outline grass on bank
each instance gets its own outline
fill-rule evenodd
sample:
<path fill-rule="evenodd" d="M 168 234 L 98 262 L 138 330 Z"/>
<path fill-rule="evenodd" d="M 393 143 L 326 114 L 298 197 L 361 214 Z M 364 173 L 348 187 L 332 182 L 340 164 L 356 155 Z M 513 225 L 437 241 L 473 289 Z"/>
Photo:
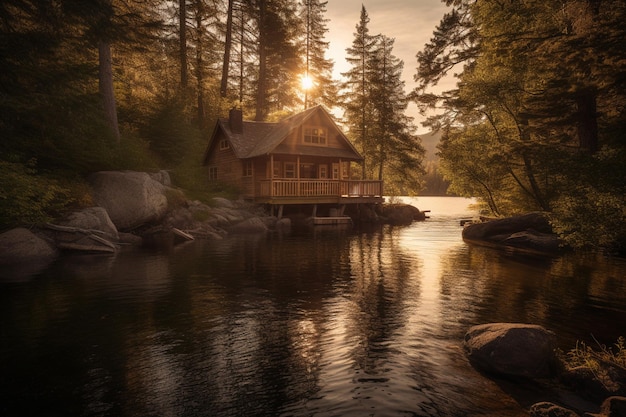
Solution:
<path fill-rule="evenodd" d="M 559 352 L 559 360 L 566 371 L 570 371 L 581 368 L 587 369 L 600 384 L 609 392 L 614 392 L 626 389 L 626 387 L 619 385 L 626 383 L 626 339 L 620 336 L 612 346 L 603 345 L 596 341 L 597 349 L 590 346 L 583 341 L 578 341 L 575 347 L 566 353 Z"/>

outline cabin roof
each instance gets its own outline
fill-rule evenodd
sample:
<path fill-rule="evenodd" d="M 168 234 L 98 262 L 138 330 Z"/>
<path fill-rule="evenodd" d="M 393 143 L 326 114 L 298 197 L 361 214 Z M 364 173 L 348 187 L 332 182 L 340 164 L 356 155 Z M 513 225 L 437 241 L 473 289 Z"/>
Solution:
<path fill-rule="evenodd" d="M 242 121 L 242 133 L 233 133 L 228 118 L 220 118 L 209 143 L 209 150 L 219 130 L 223 131 L 231 146 L 237 158 L 242 159 L 257 157 L 262 155 L 277 154 L 302 155 L 329 157 L 338 157 L 348 160 L 362 160 L 363 158 L 337 126 L 330 115 L 320 104 L 278 122 L 264 122 Z M 346 144 L 346 148 L 332 148 L 317 146 L 298 145 L 297 147 L 291 147 L 283 143 L 288 136 L 317 112 L 321 112 Z"/>

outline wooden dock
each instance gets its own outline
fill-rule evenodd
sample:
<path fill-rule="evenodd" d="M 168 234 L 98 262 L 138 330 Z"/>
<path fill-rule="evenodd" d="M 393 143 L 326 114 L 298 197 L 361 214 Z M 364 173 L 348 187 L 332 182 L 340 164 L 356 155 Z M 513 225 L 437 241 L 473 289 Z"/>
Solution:
<path fill-rule="evenodd" d="M 345 216 L 319 217 L 315 216 L 310 218 L 311 225 L 341 225 L 352 224 L 352 220 L 349 216 Z"/>

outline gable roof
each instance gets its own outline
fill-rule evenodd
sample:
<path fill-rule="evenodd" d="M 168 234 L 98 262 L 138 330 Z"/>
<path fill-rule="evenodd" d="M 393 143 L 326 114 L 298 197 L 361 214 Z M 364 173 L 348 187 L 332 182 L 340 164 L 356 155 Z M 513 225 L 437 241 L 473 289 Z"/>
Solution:
<path fill-rule="evenodd" d="M 336 124 L 330 115 L 321 105 L 313 107 L 275 123 L 265 122 L 243 121 L 242 133 L 235 133 L 231 131 L 229 120 L 225 118 L 219 119 L 208 146 L 205 161 L 220 129 L 229 141 L 236 157 L 240 159 L 251 158 L 275 153 L 320 156 L 334 156 L 349 160 L 362 160 L 363 158 L 354 147 Z M 347 148 L 332 148 L 316 146 L 299 145 L 296 151 L 283 144 L 284 140 L 296 129 L 314 115 L 318 113 L 329 121 L 339 135 L 341 140 L 345 142 Z"/>

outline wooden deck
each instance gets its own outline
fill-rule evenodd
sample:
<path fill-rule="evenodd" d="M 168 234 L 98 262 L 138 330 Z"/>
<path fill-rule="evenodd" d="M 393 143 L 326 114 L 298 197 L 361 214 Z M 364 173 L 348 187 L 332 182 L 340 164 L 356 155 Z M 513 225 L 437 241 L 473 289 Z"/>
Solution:
<path fill-rule="evenodd" d="M 352 219 L 348 216 L 343 216 L 323 217 L 319 217 L 311 217 L 309 221 L 313 225 L 352 225 Z"/>
<path fill-rule="evenodd" d="M 313 179 L 275 179 L 258 181 L 254 198 L 255 202 L 274 204 L 316 204 L 333 203 L 344 204 L 367 203 L 379 203 L 383 201 L 383 182 L 376 180 L 335 180 Z"/>

